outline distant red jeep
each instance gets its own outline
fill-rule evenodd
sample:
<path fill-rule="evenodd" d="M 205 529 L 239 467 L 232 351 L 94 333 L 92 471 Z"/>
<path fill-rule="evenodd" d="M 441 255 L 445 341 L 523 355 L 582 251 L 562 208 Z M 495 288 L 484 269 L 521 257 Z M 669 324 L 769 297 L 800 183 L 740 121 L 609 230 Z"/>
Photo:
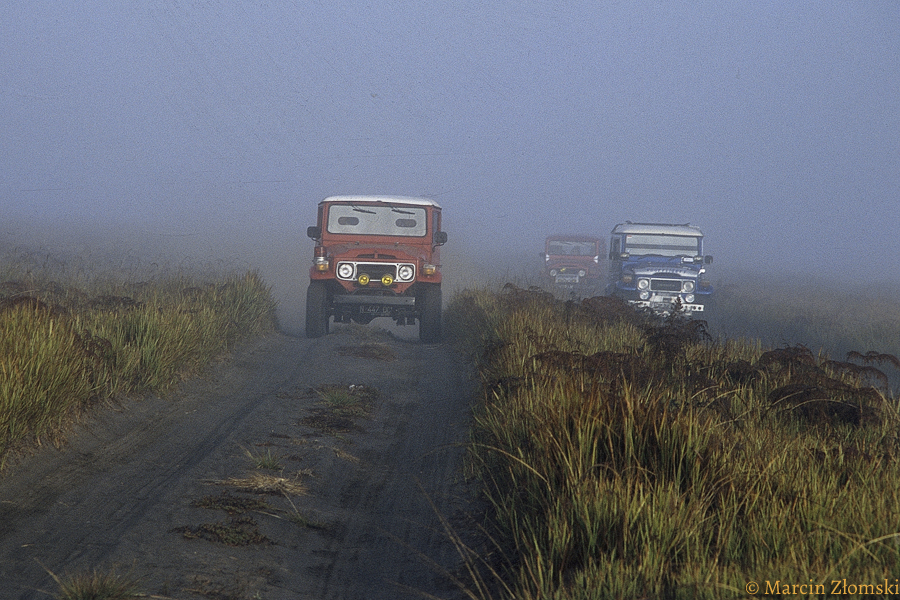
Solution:
<path fill-rule="evenodd" d="M 419 323 L 419 337 L 422 342 L 434 342 L 440 340 L 442 303 L 439 247 L 447 242 L 447 233 L 441 230 L 441 207 L 430 199 L 395 196 L 331 196 L 319 203 L 317 225 L 308 228 L 307 235 L 316 242 L 307 295 L 306 316 L 306 335 L 313 339 L 328 334 L 331 317 L 335 322 L 368 324 L 375 317 L 391 317 L 400 325 Z"/>
<path fill-rule="evenodd" d="M 571 290 L 580 290 L 586 292 L 599 292 L 602 280 L 600 263 L 601 259 L 605 260 L 605 247 L 604 240 L 597 237 L 581 235 L 552 235 L 546 238 L 545 246 L 543 275 L 550 284 L 558 289 Z"/>

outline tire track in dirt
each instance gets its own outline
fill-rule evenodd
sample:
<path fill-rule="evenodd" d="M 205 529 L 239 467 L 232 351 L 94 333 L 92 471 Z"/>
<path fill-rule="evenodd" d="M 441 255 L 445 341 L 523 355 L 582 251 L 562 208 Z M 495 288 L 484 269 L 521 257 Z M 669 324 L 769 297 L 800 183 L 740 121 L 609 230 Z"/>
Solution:
<path fill-rule="evenodd" d="M 0 599 L 34 600 L 57 588 L 43 566 L 58 574 L 113 567 L 139 575 L 144 592 L 176 598 L 402 598 L 407 587 L 451 599 L 456 592 L 422 560 L 422 554 L 451 570 L 458 561 L 419 485 L 445 515 L 466 509 L 469 494 L 459 472 L 472 388 L 466 373 L 447 348 L 402 341 L 383 334 L 361 340 L 346 332 L 311 340 L 274 335 L 248 342 L 199 378 L 187 382 L 168 400 L 153 398 L 125 402 L 122 409 L 102 409 L 76 430 L 62 451 L 45 447 L 14 465 L 0 479 Z M 271 544 L 234 547 L 180 535 L 176 529 L 227 518 L 224 512 L 196 506 L 198 499 L 221 493 L 260 498 L 273 509 L 248 515 Z M 309 391 L 325 384 L 363 384 L 379 391 L 378 401 L 346 433 L 333 433 L 300 422 L 320 409 L 320 399 Z M 298 478 L 310 489 L 304 496 L 255 495 L 212 484 L 252 473 L 246 452 L 263 447 L 282 456 L 283 475 Z M 391 360 L 346 355 L 338 350 L 373 342 L 388 349 Z M 322 527 L 304 527 L 286 517 L 297 513 Z"/>

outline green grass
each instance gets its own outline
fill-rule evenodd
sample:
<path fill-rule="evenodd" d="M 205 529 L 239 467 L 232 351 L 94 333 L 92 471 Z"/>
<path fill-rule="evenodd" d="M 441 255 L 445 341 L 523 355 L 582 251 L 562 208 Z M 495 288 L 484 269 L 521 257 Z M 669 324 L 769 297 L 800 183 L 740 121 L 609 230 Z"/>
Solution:
<path fill-rule="evenodd" d="M 267 448 L 264 452 L 247 449 L 244 450 L 245 454 L 251 461 L 257 469 L 263 469 L 279 471 L 283 470 L 282 457 L 278 454 L 273 452 Z"/>
<path fill-rule="evenodd" d="M 275 327 L 275 305 L 269 289 L 255 272 L 221 277 L 213 281 L 199 282 L 183 276 L 162 280 L 136 283 L 101 281 L 72 283 L 37 277 L 29 272 L 18 278 L 9 265 L 2 270 L 8 279 L 0 282 L 0 469 L 5 464 L 10 452 L 35 441 L 60 439 L 74 419 L 101 399 L 137 393 L 166 393 L 183 377 L 199 370 L 242 338 L 270 331 Z"/>
<path fill-rule="evenodd" d="M 378 398 L 378 391 L 368 386 L 352 384 L 348 386 L 339 384 L 327 384 L 316 390 L 323 403 L 333 415 L 340 417 L 359 417 L 367 415 L 369 406 Z"/>
<path fill-rule="evenodd" d="M 873 372 L 795 345 L 771 349 L 756 342 L 712 340 L 701 326 L 676 320 L 661 324 L 644 321 L 612 301 L 561 302 L 539 292 L 510 288 L 497 292 L 482 290 L 457 293 L 446 311 L 447 330 L 454 343 L 473 359 L 482 383 L 482 396 L 475 408 L 468 463 L 490 505 L 489 530 L 505 566 L 492 597 L 577 599 L 598 598 L 744 598 L 747 582 L 827 583 L 834 578 L 863 582 L 892 581 L 900 569 L 900 491 L 895 484 L 900 476 L 900 441 L 896 400 L 864 379 Z"/>

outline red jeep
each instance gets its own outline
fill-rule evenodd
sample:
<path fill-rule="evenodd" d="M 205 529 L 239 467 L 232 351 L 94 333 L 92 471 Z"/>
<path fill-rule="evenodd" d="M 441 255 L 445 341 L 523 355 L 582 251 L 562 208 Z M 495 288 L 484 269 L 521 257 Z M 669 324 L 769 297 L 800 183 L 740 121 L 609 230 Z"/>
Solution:
<path fill-rule="evenodd" d="M 441 334 L 442 297 L 439 247 L 446 243 L 447 235 L 441 228 L 441 207 L 431 199 L 394 196 L 331 196 L 319 203 L 317 225 L 308 228 L 307 235 L 316 242 L 306 305 L 306 335 L 312 339 L 328 333 L 330 318 L 335 322 L 368 324 L 374 317 L 391 317 L 399 326 L 419 322 L 419 337 L 422 342 L 437 342 Z"/>
<path fill-rule="evenodd" d="M 597 237 L 581 235 L 552 235 L 546 238 L 545 246 L 543 274 L 550 284 L 558 289 L 573 290 L 599 293 L 601 281 L 601 272 L 600 265 L 601 257 L 605 258 L 604 241 Z"/>

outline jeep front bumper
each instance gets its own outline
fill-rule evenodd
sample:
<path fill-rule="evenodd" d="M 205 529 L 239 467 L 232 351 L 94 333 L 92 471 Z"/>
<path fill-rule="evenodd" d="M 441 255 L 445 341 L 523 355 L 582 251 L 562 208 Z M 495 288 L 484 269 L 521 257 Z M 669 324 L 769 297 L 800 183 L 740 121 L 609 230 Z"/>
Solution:
<path fill-rule="evenodd" d="M 651 309 L 655 313 L 667 314 L 671 312 L 675 302 L 674 298 L 670 300 L 628 300 L 630 304 L 638 307 Z M 681 310 L 684 312 L 704 312 L 705 308 L 703 304 L 681 302 Z"/>
<path fill-rule="evenodd" d="M 355 294 L 353 295 L 336 295 L 333 300 L 335 305 L 365 305 L 369 304 L 374 305 L 401 306 L 415 306 L 415 297 L 407 296 L 392 296 Z"/>

